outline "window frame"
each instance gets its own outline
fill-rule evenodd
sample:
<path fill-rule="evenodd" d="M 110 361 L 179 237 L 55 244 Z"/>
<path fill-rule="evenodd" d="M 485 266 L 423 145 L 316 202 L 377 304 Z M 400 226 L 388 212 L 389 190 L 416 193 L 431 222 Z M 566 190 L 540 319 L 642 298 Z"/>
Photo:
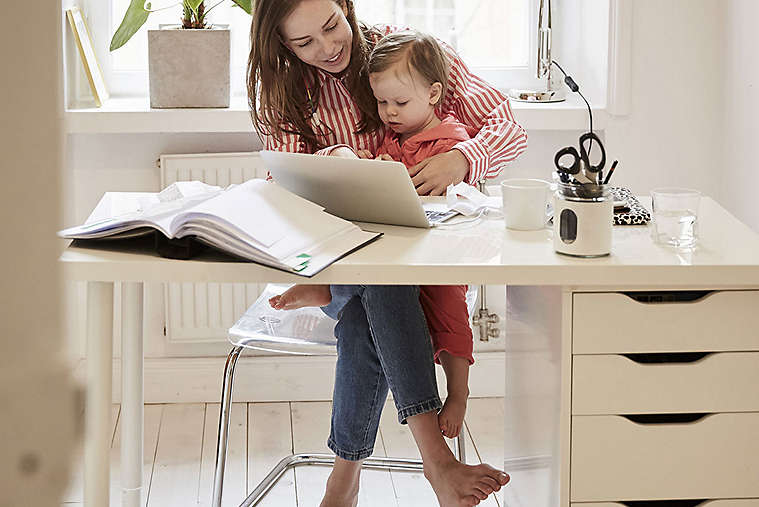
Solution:
<path fill-rule="evenodd" d="M 107 84 L 110 95 L 117 98 L 128 97 L 147 97 L 149 93 L 147 71 L 114 71 L 109 49 L 113 16 L 122 14 L 113 12 L 113 4 L 111 0 L 83 0 L 83 11 L 91 30 L 96 53 Z M 472 71 L 496 87 L 504 91 L 510 88 L 537 88 L 545 86 L 544 80 L 538 80 L 535 75 L 535 66 L 537 47 L 537 21 L 539 0 L 528 0 L 528 30 L 528 62 L 526 66 L 503 67 L 495 66 L 491 67 L 471 66 Z M 78 76 L 71 76 L 77 102 L 86 101 L 89 94 L 86 83 Z M 233 82 L 232 96 L 244 95 L 245 89 L 237 89 Z M 556 24 L 558 14 L 554 13 L 554 27 Z"/>

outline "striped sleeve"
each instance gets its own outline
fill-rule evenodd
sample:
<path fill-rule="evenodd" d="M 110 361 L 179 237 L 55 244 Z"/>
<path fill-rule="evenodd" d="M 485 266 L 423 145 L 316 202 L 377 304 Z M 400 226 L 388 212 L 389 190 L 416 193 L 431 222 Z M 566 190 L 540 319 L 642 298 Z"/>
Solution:
<path fill-rule="evenodd" d="M 443 111 L 452 111 L 461 122 L 473 128 L 477 133 L 472 139 L 458 143 L 454 148 L 461 151 L 471 166 L 467 181 L 472 184 L 485 179 L 496 177 L 501 171 L 504 164 L 517 158 L 527 148 L 527 133 L 515 120 L 507 97 L 477 76 L 471 73 L 465 64 L 452 48 L 444 44 L 450 65 L 448 89 L 443 107 Z"/>
<path fill-rule="evenodd" d="M 305 143 L 300 141 L 300 136 L 293 134 L 283 132 L 282 137 L 278 139 L 272 136 L 268 135 L 259 134 L 265 150 L 299 153 L 308 153 Z M 326 147 L 314 152 L 315 155 L 326 156 L 331 155 L 332 151 L 339 147 L 343 147 L 352 148 L 346 144 L 338 144 L 332 146 Z"/>
<path fill-rule="evenodd" d="M 300 136 L 290 133 L 282 132 L 280 138 L 258 132 L 265 150 L 287 152 L 302 153 L 306 153 L 305 147 L 305 143 L 301 142 Z M 266 181 L 271 181 L 272 179 L 271 174 L 267 171 Z"/>
<path fill-rule="evenodd" d="M 265 150 L 278 151 L 296 153 L 308 153 L 305 148 L 305 143 L 301 142 L 299 135 L 282 132 L 282 137 L 278 139 L 270 135 L 259 134 Z M 315 155 L 326 156 L 330 155 L 336 148 L 341 147 L 352 148 L 346 144 L 339 144 L 327 147 L 314 152 Z"/>
<path fill-rule="evenodd" d="M 259 133 L 263 145 L 265 150 L 302 153 L 306 153 L 305 147 L 305 143 L 301 142 L 300 136 L 290 133 L 282 132 L 281 137 L 277 138 L 273 136 Z"/>

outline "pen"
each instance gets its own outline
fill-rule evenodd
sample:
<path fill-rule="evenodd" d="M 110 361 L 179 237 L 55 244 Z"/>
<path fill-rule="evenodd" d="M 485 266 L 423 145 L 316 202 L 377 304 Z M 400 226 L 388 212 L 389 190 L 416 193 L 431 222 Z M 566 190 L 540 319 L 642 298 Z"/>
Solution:
<path fill-rule="evenodd" d="M 611 177 L 613 172 L 618 164 L 618 160 L 615 160 L 612 165 L 609 171 L 609 172 L 603 182 L 604 185 L 608 183 Z"/>

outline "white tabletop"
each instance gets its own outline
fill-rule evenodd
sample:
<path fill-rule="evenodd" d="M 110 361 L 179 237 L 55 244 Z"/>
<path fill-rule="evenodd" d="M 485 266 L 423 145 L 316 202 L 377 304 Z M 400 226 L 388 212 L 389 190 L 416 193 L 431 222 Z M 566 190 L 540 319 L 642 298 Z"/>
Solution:
<path fill-rule="evenodd" d="M 134 244 L 128 251 L 123 246 L 70 246 L 61 255 L 67 280 L 114 281 L 283 282 L 318 283 L 388 283 L 425 284 L 459 283 L 526 285 L 558 285 L 591 287 L 650 286 L 759 287 L 759 236 L 710 198 L 702 198 L 699 216 L 700 239 L 696 249 L 680 250 L 653 244 L 646 226 L 614 226 L 612 255 L 596 259 L 579 259 L 556 254 L 552 248 L 552 230 L 523 232 L 505 229 L 503 220 L 489 219 L 459 228 L 420 229 L 372 224 L 361 224 L 365 229 L 385 232 L 382 238 L 339 261 L 313 278 L 307 279 L 255 264 L 235 261 L 210 252 L 188 261 L 161 258 L 147 245 Z"/>

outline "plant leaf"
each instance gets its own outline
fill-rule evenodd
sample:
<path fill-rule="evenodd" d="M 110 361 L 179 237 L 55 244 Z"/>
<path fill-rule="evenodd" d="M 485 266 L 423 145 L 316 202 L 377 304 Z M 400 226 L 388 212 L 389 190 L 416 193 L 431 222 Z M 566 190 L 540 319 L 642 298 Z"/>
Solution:
<path fill-rule="evenodd" d="M 184 0 L 185 4 L 189 6 L 193 12 L 197 15 L 199 5 L 205 0 Z"/>
<path fill-rule="evenodd" d="M 110 51 L 114 51 L 124 45 L 141 27 L 147 20 L 149 13 L 146 9 L 150 9 L 150 3 L 145 4 L 145 0 L 132 0 L 119 27 L 115 33 L 110 44 Z"/>
<path fill-rule="evenodd" d="M 252 14 L 252 11 L 251 0 L 233 0 L 233 2 L 243 9 L 247 14 Z"/>

